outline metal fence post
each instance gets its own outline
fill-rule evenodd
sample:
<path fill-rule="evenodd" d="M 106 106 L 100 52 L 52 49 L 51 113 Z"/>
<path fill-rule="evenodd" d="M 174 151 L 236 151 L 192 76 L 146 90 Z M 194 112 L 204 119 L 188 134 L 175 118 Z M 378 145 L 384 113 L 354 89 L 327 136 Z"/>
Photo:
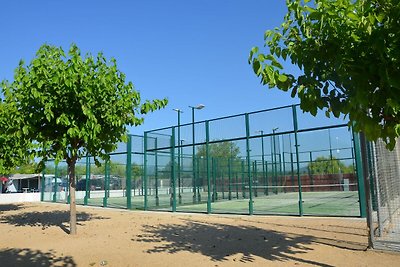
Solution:
<path fill-rule="evenodd" d="M 244 160 L 241 160 L 241 176 L 242 192 L 242 196 L 245 200 L 246 197 L 245 182 L 245 164 Z"/>
<path fill-rule="evenodd" d="M 250 146 L 250 139 L 249 141 L 250 133 L 249 118 L 249 114 L 247 113 L 245 114 L 246 134 L 246 146 L 247 166 L 247 171 L 249 187 L 249 215 L 253 215 L 253 205 L 252 190 L 253 190 L 252 186 L 253 182 L 252 179 L 251 170 L 250 151 L 251 153 Z"/>
<path fill-rule="evenodd" d="M 265 183 L 264 181 L 265 189 L 265 195 L 269 196 L 267 195 L 269 195 L 268 185 L 269 187 L 268 176 L 268 161 L 264 161 L 266 162 L 263 162 L 263 164 L 265 167 Z"/>
<path fill-rule="evenodd" d="M 231 188 L 232 178 L 232 169 L 231 171 L 232 165 L 232 159 L 230 156 L 228 159 L 228 199 L 231 200 L 232 198 L 232 192 Z"/>
<path fill-rule="evenodd" d="M 291 151 L 290 155 L 291 165 L 291 180 L 292 192 L 294 192 L 294 165 L 293 158 L 293 154 Z"/>
<path fill-rule="evenodd" d="M 45 185 L 45 165 L 42 171 L 41 180 L 41 191 L 40 198 L 41 196 L 41 201 L 44 201 L 44 197 Z"/>
<path fill-rule="evenodd" d="M 88 201 L 90 189 L 89 187 L 90 171 L 90 158 L 88 154 L 86 156 L 86 161 L 85 168 L 86 166 L 85 177 L 85 190 L 84 205 L 88 205 Z"/>
<path fill-rule="evenodd" d="M 148 210 L 148 206 L 147 191 L 147 167 L 148 169 L 147 162 L 147 154 L 148 144 L 147 140 L 148 136 L 148 132 L 145 132 L 144 135 L 144 150 L 143 167 L 144 165 L 143 172 L 143 181 L 144 191 L 144 200 L 143 207 L 145 211 Z"/>
<path fill-rule="evenodd" d="M 104 191 L 103 206 L 106 207 L 107 207 L 108 201 L 108 197 L 109 197 L 108 193 L 109 185 L 109 160 L 106 160 L 104 164 L 105 164 L 105 178 Z"/>
<path fill-rule="evenodd" d="M 213 201 L 216 201 L 217 199 L 217 187 L 216 183 L 217 175 L 217 159 L 213 157 L 212 156 L 212 161 L 213 177 L 213 193 L 212 197 Z"/>
<path fill-rule="evenodd" d="M 211 195 L 211 179 L 210 166 L 209 147 L 209 121 L 206 121 L 206 161 L 207 179 L 207 187 L 208 191 L 207 202 L 207 213 L 210 214 L 212 210 L 211 203 L 212 202 Z"/>
<path fill-rule="evenodd" d="M 127 145 L 127 149 L 126 168 L 126 191 L 127 205 L 127 209 L 131 209 L 132 207 L 132 201 L 131 196 L 132 190 L 131 192 L 132 178 L 132 136 L 130 135 L 128 135 Z"/>
<path fill-rule="evenodd" d="M 299 210 L 299 216 L 303 216 L 304 212 L 303 209 L 302 190 L 300 172 L 299 153 L 298 134 L 298 125 L 297 116 L 296 107 L 297 106 L 293 105 L 292 106 L 293 124 L 294 130 L 296 158 L 297 175 L 299 194 L 299 198 L 298 202 Z"/>
<path fill-rule="evenodd" d="M 58 163 L 55 163 L 55 169 L 54 173 L 55 171 L 54 184 L 53 200 L 53 202 L 57 202 L 57 197 L 58 185 L 57 181 L 59 180 L 57 179 L 58 173 Z"/>
<path fill-rule="evenodd" d="M 159 196 L 158 183 L 159 185 L 158 178 L 158 153 L 157 149 L 158 145 L 158 140 L 159 139 L 155 138 L 155 154 L 154 152 L 155 158 L 155 181 L 156 201 L 156 206 L 159 206 Z"/>
<path fill-rule="evenodd" d="M 355 152 L 356 164 L 356 171 L 358 188 L 360 215 L 360 217 L 365 218 L 366 216 L 366 203 L 365 192 L 364 175 L 363 170 L 362 155 L 361 150 L 360 139 L 359 134 L 353 131 L 354 148 Z"/>
<path fill-rule="evenodd" d="M 201 203 L 201 199 L 200 186 L 200 181 L 202 181 L 203 179 L 200 180 L 199 177 L 200 179 L 200 161 L 199 163 L 200 158 L 197 158 L 197 165 L 196 163 L 197 172 L 196 177 L 197 177 L 196 181 L 197 193 L 197 199 L 198 203 Z"/>
<path fill-rule="evenodd" d="M 175 158 L 175 127 L 172 127 L 171 146 L 171 174 L 172 192 L 172 212 L 176 212 L 176 177 Z"/>

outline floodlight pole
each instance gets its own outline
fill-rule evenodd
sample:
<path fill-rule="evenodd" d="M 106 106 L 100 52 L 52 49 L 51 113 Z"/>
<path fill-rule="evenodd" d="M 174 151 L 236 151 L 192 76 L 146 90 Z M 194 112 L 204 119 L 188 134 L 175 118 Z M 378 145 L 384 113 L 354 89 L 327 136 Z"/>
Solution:
<path fill-rule="evenodd" d="M 202 104 L 200 104 L 196 106 L 189 106 L 192 110 L 192 172 L 193 177 L 192 181 L 193 187 L 193 203 L 196 203 L 196 170 L 195 151 L 195 127 L 194 122 L 195 124 L 195 109 L 199 110 L 204 108 L 205 106 Z M 200 203 L 200 199 L 201 201 L 200 191 L 199 193 L 198 199 Z"/>

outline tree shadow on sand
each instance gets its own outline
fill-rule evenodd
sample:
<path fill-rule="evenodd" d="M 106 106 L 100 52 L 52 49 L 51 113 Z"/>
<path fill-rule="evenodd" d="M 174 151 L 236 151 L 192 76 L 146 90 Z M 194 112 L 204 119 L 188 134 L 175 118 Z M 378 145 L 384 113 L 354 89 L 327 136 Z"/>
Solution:
<path fill-rule="evenodd" d="M 23 208 L 23 205 L 19 204 L 0 204 L 0 214 L 4 213 L 5 212 L 11 211 L 15 211 Z"/>
<path fill-rule="evenodd" d="M 57 257 L 53 251 L 45 252 L 38 250 L 33 250 L 26 248 L 21 249 L 6 249 L 0 250 L 0 265 L 3 267 L 16 267 L 14 266 L 29 267 L 60 266 L 72 267 L 77 266 L 72 257 L 71 256 Z"/>
<path fill-rule="evenodd" d="M 63 211 L 55 210 L 57 211 L 35 212 L 27 212 L 19 214 L 13 215 L 3 216 L 0 218 L 0 222 L 17 226 L 21 226 L 42 227 L 42 230 L 52 226 L 57 226 L 67 233 L 70 231 L 63 225 L 69 223 L 70 215 L 69 211 Z M 82 226 L 81 222 L 83 222 L 98 219 L 109 219 L 109 218 L 97 216 L 84 212 L 77 212 L 77 224 Z"/>
<path fill-rule="evenodd" d="M 306 246 L 313 243 L 313 236 L 304 236 L 288 235 L 284 233 L 250 226 L 235 226 L 223 224 L 199 222 L 188 220 L 185 225 L 168 224 L 160 225 L 156 227 L 149 225 L 144 226 L 144 230 L 145 234 L 139 235 L 131 241 L 138 242 L 161 243 L 146 251 L 148 253 L 169 253 L 173 254 L 182 251 L 186 251 L 194 253 L 200 253 L 211 258 L 212 261 L 218 262 L 232 260 L 246 263 L 250 263 L 254 261 L 256 255 L 270 261 L 278 261 L 282 262 L 293 261 L 303 264 L 310 264 L 316 266 L 332 266 L 327 264 L 300 258 L 295 255 L 304 254 L 312 250 Z"/>
<path fill-rule="evenodd" d="M 255 221 L 258 223 L 267 224 L 270 226 L 282 227 L 286 228 L 290 227 L 291 231 L 285 230 L 286 233 L 292 234 L 296 234 L 297 230 L 308 230 L 313 231 L 312 235 L 314 238 L 313 242 L 316 243 L 332 246 L 343 249 L 347 249 L 351 250 L 362 251 L 366 250 L 368 246 L 367 233 L 366 225 L 361 224 L 357 225 L 353 225 L 352 227 L 348 226 L 335 225 L 327 224 L 324 226 L 314 226 L 289 225 L 277 223 L 267 222 L 269 223 Z M 336 234 L 333 238 L 328 238 L 323 236 L 327 233 Z M 253 221 L 243 219 L 241 220 L 244 221 L 255 222 Z M 360 237 L 364 237 L 364 241 L 360 241 Z M 340 230 L 336 229 L 339 228 Z"/>

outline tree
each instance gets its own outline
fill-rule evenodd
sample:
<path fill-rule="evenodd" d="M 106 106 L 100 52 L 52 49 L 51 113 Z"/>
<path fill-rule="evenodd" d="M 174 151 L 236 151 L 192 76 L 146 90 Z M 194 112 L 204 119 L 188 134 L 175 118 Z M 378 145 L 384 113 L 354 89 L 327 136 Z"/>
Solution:
<path fill-rule="evenodd" d="M 218 158 L 228 159 L 229 158 L 238 158 L 238 157 L 240 153 L 240 149 L 234 142 L 228 141 L 223 141 L 221 142 L 217 142 L 209 144 L 209 157 Z M 206 145 L 200 145 L 198 149 L 196 155 L 197 158 L 205 158 L 206 156 Z"/>
<path fill-rule="evenodd" d="M 218 142 L 216 139 L 214 143 L 209 144 L 209 156 L 211 160 L 213 158 L 217 160 L 218 168 L 219 172 L 227 173 L 229 169 L 229 164 L 228 160 L 231 159 L 231 165 L 232 171 L 239 171 L 241 166 L 239 159 L 240 149 L 237 144 L 231 141 L 226 141 Z M 202 145 L 198 147 L 196 155 L 196 159 L 206 159 L 206 145 Z M 202 165 L 200 163 L 200 171 L 204 173 L 206 172 L 206 164 L 204 160 Z"/>
<path fill-rule="evenodd" d="M 316 115 L 318 110 L 324 110 L 328 118 L 332 112 L 336 118 L 343 114 L 349 118 L 349 125 L 354 125 L 354 131 L 363 131 L 369 140 L 384 139 L 388 148 L 393 149 L 397 138 L 400 134 L 400 64 L 400 5 L 398 0 L 342 0 L 338 1 L 328 0 L 286 0 L 288 11 L 281 26 L 265 32 L 265 46 L 269 47 L 269 53 L 261 53 L 257 46 L 251 50 L 249 60 L 257 76 L 261 77 L 262 84 L 285 91 L 291 90 L 292 97 L 298 96 L 300 100 L 300 108 L 304 111 Z M 281 62 L 289 60 L 298 67 L 303 71 L 300 75 L 285 73 Z"/>
<path fill-rule="evenodd" d="M 28 140 L 38 146 L 31 153 L 41 159 L 41 167 L 48 158 L 54 158 L 58 161 L 65 160 L 68 166 L 68 170 L 70 193 L 70 234 L 76 234 L 75 167 L 77 160 L 89 154 L 95 158 L 95 162 L 99 164 L 98 158 L 108 160 L 108 153 L 115 149 L 117 142 L 126 141 L 127 125 L 136 126 L 143 123 L 143 118 L 139 115 L 148 113 L 164 107 L 167 103 L 166 99 L 141 102 L 140 95 L 134 88 L 131 82 L 125 83 L 126 76 L 118 70 L 116 60 L 112 59 L 108 62 L 101 52 L 95 57 L 89 54 L 82 58 L 77 45 L 71 45 L 69 53 L 65 54 L 62 48 L 52 46 L 44 44 L 38 51 L 35 58 L 26 66 L 22 60 L 15 71 L 14 81 L 10 84 L 7 80 L 2 82 L 6 104 L 15 107 L 15 115 L 18 111 L 19 120 L 11 121 L 20 128 L 15 133 L 16 140 Z"/>
<path fill-rule="evenodd" d="M 342 162 L 333 156 L 332 159 L 321 156 L 322 157 L 317 157 L 314 161 L 309 163 L 308 167 L 312 174 L 327 174 L 348 173 L 354 173 L 354 169 L 352 165 L 348 166 L 347 166 Z"/>

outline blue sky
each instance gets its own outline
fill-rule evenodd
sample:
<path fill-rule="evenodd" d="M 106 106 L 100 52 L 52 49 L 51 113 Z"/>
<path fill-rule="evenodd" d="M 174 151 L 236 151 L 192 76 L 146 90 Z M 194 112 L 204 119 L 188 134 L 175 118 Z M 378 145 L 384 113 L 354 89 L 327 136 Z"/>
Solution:
<path fill-rule="evenodd" d="M 180 118 L 182 123 L 191 123 L 191 111 L 189 105 L 205 104 L 205 109 L 196 112 L 196 121 L 297 103 L 298 99 L 292 99 L 289 94 L 262 86 L 247 62 L 249 52 L 252 46 L 263 46 L 263 37 L 264 31 L 280 25 L 286 12 L 285 1 L 256 0 L 252 1 L 235 0 L 164 1 L 160 0 L 140 1 L 106 0 L 88 1 L 24 1 L 7 1 L 0 4 L 2 14 L 0 21 L 2 27 L 0 57 L 0 79 L 12 80 L 14 71 L 20 59 L 30 62 L 38 48 L 44 43 L 61 46 L 67 51 L 71 43 L 76 43 L 84 53 L 89 52 L 93 54 L 102 51 L 107 58 L 116 57 L 120 69 L 141 93 L 143 99 L 168 98 L 170 103 L 165 109 L 146 116 L 144 126 L 129 129 L 131 133 L 140 134 L 144 131 L 177 124 L 177 114 L 171 109 L 178 108 L 184 111 Z M 293 66 L 285 65 L 288 70 L 297 71 Z"/>
<path fill-rule="evenodd" d="M 20 59 L 30 62 L 38 48 L 44 43 L 60 46 L 67 50 L 71 43 L 76 43 L 83 52 L 97 53 L 102 50 L 107 58 L 116 57 L 120 69 L 141 93 L 143 99 L 168 97 L 169 103 L 167 108 L 146 117 L 144 125 L 135 129 L 130 129 L 132 133 L 140 134 L 145 130 L 176 124 L 177 116 L 172 108 L 181 108 L 184 112 L 181 118 L 183 124 L 191 121 L 191 112 L 187 105 L 205 104 L 206 108 L 196 113 L 196 120 L 200 120 L 295 103 L 288 94 L 262 87 L 247 61 L 248 53 L 252 46 L 263 46 L 263 31 L 280 25 L 286 10 L 285 2 L 261 0 L 249 1 L 230 0 L 220 1 L 211 0 L 193 1 L 121 1 L 39 1 L 4 1 L 0 4 L 2 12 L 0 20 L 2 30 L 0 56 L 0 79 L 12 80 L 14 71 Z"/>

